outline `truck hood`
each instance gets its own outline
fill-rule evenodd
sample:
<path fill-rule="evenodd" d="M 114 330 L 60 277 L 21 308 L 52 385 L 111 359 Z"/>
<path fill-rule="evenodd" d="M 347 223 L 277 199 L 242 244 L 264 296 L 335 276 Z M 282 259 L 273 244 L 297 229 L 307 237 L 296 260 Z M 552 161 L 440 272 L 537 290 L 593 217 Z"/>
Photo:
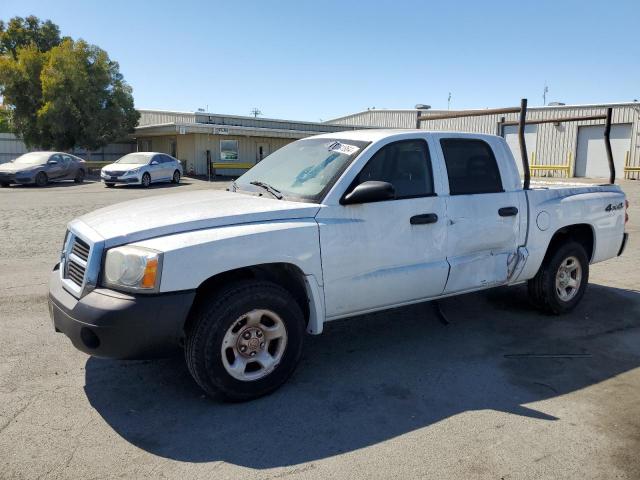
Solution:
<path fill-rule="evenodd" d="M 72 223 L 81 222 L 87 226 L 104 239 L 106 248 L 113 246 L 144 240 L 151 238 L 201 229 L 247 223 L 315 217 L 321 205 L 273 199 L 241 193 L 211 190 L 199 191 L 156 196 L 120 203 L 100 209 L 80 217 Z"/>

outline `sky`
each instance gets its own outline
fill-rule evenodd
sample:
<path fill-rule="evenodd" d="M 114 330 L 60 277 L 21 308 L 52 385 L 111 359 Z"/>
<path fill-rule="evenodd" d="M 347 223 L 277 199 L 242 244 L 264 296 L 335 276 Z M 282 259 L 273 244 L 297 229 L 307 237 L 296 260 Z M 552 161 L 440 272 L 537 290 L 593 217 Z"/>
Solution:
<path fill-rule="evenodd" d="M 543 87 L 548 86 L 547 100 L 576 104 L 640 100 L 640 73 L 639 0 L 579 1 L 517 1 L 405 1 L 401 0 L 341 1 L 247 1 L 241 0 L 211 1 L 65 1 L 0 0 L 0 19 L 33 14 L 58 24 L 62 34 L 83 39 L 106 50 L 133 89 L 136 108 L 194 111 L 201 108 L 218 113 L 248 115 L 257 107 L 265 117 L 313 121 L 325 121 L 369 108 L 412 108 L 419 103 L 446 110 L 451 92 L 450 109 L 518 106 L 520 98 L 528 98 L 530 105 L 543 105 Z"/>

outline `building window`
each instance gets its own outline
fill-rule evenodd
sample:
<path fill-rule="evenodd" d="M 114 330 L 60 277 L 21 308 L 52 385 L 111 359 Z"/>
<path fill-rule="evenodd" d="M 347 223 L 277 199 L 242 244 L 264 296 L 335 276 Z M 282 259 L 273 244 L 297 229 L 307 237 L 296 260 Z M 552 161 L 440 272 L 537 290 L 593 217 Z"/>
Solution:
<path fill-rule="evenodd" d="M 147 152 L 152 150 L 152 146 L 151 141 L 150 139 L 144 139 L 146 140 L 141 140 L 139 146 L 139 151 L 143 152 Z"/>
<path fill-rule="evenodd" d="M 238 140 L 220 140 L 220 160 L 223 161 L 227 160 L 230 161 L 238 160 L 239 156 L 238 149 Z"/>

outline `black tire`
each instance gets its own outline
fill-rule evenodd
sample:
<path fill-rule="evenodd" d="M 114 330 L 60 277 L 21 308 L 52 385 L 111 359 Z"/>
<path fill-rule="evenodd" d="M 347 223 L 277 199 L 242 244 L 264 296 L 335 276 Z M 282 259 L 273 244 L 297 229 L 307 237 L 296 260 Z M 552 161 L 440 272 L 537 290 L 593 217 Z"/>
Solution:
<path fill-rule="evenodd" d="M 84 182 L 85 174 L 84 170 L 80 169 L 77 173 L 75 179 L 74 177 L 74 182 L 78 184 L 80 184 Z"/>
<path fill-rule="evenodd" d="M 151 178 L 149 173 L 144 173 L 142 177 L 141 184 L 143 188 L 149 188 L 151 184 Z"/>
<path fill-rule="evenodd" d="M 190 373 L 201 388 L 211 397 L 228 401 L 247 401 L 271 393 L 283 384 L 293 373 L 301 357 L 305 332 L 305 323 L 303 314 L 298 304 L 288 291 L 276 284 L 265 281 L 243 281 L 225 287 L 214 296 L 201 302 L 192 315 L 185 342 L 185 358 Z M 276 313 L 282 320 L 286 329 L 287 339 L 280 361 L 272 372 L 259 379 L 250 381 L 238 380 L 230 375 L 223 363 L 222 343 L 225 335 L 243 315 L 257 309 L 265 309 Z"/>
<path fill-rule="evenodd" d="M 113 188 L 115 184 L 113 183 L 106 183 L 105 181 L 105 186 L 108 188 Z"/>
<path fill-rule="evenodd" d="M 0 188 L 8 188 L 10 185 L 10 183 L 5 182 L 1 182 L 3 183 L 0 183 Z"/>
<path fill-rule="evenodd" d="M 48 183 L 48 178 L 45 172 L 40 172 L 36 175 L 35 180 L 35 182 L 37 186 L 42 187 L 46 186 Z"/>
<path fill-rule="evenodd" d="M 567 313 L 574 309 L 583 297 L 588 283 L 589 271 L 589 262 L 584 247 L 579 243 L 570 241 L 559 246 L 556 251 L 548 254 L 535 277 L 528 282 L 528 289 L 530 298 L 534 306 L 547 314 L 558 315 Z M 562 299 L 556 287 L 556 276 L 562 264 L 571 257 L 577 259 L 581 273 L 581 278 L 575 292 L 569 300 Z"/>
<path fill-rule="evenodd" d="M 181 175 L 180 176 L 180 172 L 177 170 L 173 173 L 172 182 L 174 184 L 179 184 Z"/>

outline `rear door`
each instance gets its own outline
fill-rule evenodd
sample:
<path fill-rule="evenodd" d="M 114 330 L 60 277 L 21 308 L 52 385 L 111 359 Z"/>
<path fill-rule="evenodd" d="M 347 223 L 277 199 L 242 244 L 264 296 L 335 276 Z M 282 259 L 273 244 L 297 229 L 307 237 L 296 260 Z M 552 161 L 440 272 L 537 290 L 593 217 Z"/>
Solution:
<path fill-rule="evenodd" d="M 393 142 L 381 147 L 367 162 L 345 193 L 366 181 L 384 181 L 394 184 L 397 197 L 393 200 L 351 205 L 329 205 L 321 209 L 316 218 L 320 228 L 320 238 L 327 318 L 337 317 L 425 299 L 442 294 L 448 271 L 445 248 L 446 243 L 445 200 L 436 194 L 432 164 L 428 144 L 423 138 Z"/>
<path fill-rule="evenodd" d="M 491 145 L 485 139 L 454 136 L 439 135 L 439 153 L 442 157 L 446 168 L 450 194 L 446 197 L 447 223 L 447 259 L 450 265 L 450 273 L 443 293 L 447 294 L 507 283 L 509 268 L 516 258 L 521 210 L 522 191 L 515 190 L 510 192 L 504 190 L 500 169 Z"/>

